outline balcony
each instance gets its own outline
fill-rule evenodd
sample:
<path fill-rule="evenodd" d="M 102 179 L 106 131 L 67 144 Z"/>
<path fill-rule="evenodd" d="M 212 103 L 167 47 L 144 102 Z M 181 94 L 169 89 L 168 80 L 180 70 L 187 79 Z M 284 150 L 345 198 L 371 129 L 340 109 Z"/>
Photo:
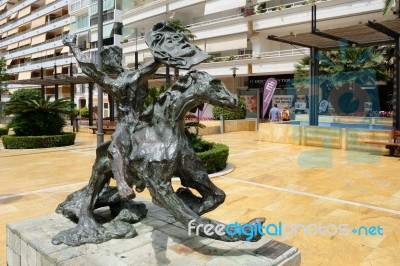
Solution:
<path fill-rule="evenodd" d="M 68 0 L 61 0 L 46 6 L 42 6 L 42 7 L 35 10 L 35 11 L 24 17 L 15 21 L 16 22 L 10 22 L 8 23 L 4 26 L 0 28 L 0 34 L 4 33 L 9 30 L 18 27 L 27 23 L 35 19 L 48 14 L 63 7 L 68 5 Z"/>
<path fill-rule="evenodd" d="M 18 33 L 10 37 L 5 39 L 0 42 L 0 47 L 3 47 L 23 40 L 48 31 L 68 25 L 69 25 L 73 17 L 66 15 L 50 21 L 46 23 L 41 27 L 36 28 Z"/>
<path fill-rule="evenodd" d="M 124 12 L 123 19 L 124 25 L 126 26 L 130 24 L 133 24 L 142 20 L 167 13 L 167 1 L 165 0 L 157 0 L 159 1 L 154 1 L 148 4 L 140 6 L 131 10 Z"/>
<path fill-rule="evenodd" d="M 5 18 L 9 16 L 11 14 L 19 11 L 35 2 L 39 1 L 37 0 L 27 0 L 22 2 L 17 4 L 17 5 L 13 7 L 9 10 L 8 10 L 4 13 L 0 15 L 0 20 Z M 6 1 L 2 1 L 0 4 L 5 4 L 8 2 Z"/>
<path fill-rule="evenodd" d="M 9 67 L 8 68 L 6 72 L 8 74 L 12 74 L 40 69 L 41 67 L 45 68 L 49 68 L 54 67 L 54 65 L 60 66 L 63 65 L 68 65 L 71 63 L 75 64 L 76 63 L 76 59 L 72 56 L 66 55 L 59 55 L 61 56 L 57 56 L 49 57 L 44 59 L 28 62 L 21 64 L 14 65 Z"/>
<path fill-rule="evenodd" d="M 307 1 L 300 1 L 289 4 L 267 8 L 261 12 L 252 15 L 253 25 L 253 29 L 257 31 L 282 27 L 287 26 L 292 26 L 302 24 L 309 24 L 311 20 L 311 8 Z M 330 0 L 320 1 L 322 0 L 316 2 L 317 10 L 317 20 L 320 21 L 339 18 L 351 18 L 355 15 L 365 15 L 378 12 L 380 14 L 383 7 L 384 0 L 336 0 L 334 1 Z"/>
<path fill-rule="evenodd" d="M 39 51 L 44 51 L 48 49 L 55 48 L 63 46 L 62 39 L 64 37 L 63 35 L 45 41 L 44 43 L 40 43 L 35 45 L 23 47 L 9 51 L 4 55 L 3 55 L 6 60 L 10 59 L 22 57 L 26 56 L 30 54 L 35 53 Z"/>

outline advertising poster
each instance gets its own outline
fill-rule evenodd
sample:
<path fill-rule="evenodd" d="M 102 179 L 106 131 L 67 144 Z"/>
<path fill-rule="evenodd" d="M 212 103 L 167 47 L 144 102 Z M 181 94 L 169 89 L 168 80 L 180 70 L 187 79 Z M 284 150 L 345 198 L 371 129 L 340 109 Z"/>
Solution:
<path fill-rule="evenodd" d="M 246 106 L 246 118 L 255 118 L 259 117 L 257 116 L 259 108 L 259 91 L 255 89 L 254 90 L 242 91 L 240 91 L 240 99 L 245 102 Z"/>

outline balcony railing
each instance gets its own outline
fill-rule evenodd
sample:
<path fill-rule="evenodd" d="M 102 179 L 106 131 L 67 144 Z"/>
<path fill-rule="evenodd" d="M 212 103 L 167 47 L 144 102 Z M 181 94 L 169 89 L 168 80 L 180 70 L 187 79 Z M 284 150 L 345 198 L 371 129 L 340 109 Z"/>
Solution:
<path fill-rule="evenodd" d="M 57 60 L 60 59 L 64 59 L 72 57 L 68 55 L 61 55 L 59 56 L 55 56 L 49 57 L 42 59 L 34 61 L 32 61 L 20 64 L 9 66 L 8 65 L 7 70 L 13 69 L 14 68 L 26 66 L 40 63 Z"/>
<path fill-rule="evenodd" d="M 207 61 L 206 63 L 221 62 L 225 62 L 238 60 L 259 59 L 266 58 L 283 57 L 292 56 L 296 56 L 300 55 L 307 56 L 309 55 L 309 49 L 307 48 L 302 48 L 298 49 L 294 49 L 277 51 L 266 52 L 258 54 L 253 54 L 233 55 L 221 57 L 215 57 Z"/>
<path fill-rule="evenodd" d="M 185 27 L 190 28 L 201 26 L 217 23 L 223 22 L 240 18 L 244 17 L 244 15 L 242 14 L 235 14 L 237 15 L 233 15 L 225 17 L 209 20 L 192 24 L 190 24 Z"/>
<path fill-rule="evenodd" d="M 301 6 L 308 5 L 311 3 L 307 0 L 303 0 L 303 1 L 294 2 L 292 3 L 284 4 L 277 6 L 269 7 L 263 8 L 265 9 L 255 10 L 254 16 L 256 14 L 271 12 L 277 11 L 294 7 L 299 7 Z M 318 0 L 314 3 L 330 1 L 332 0 Z M 254 5 L 253 8 L 255 7 Z"/>
<path fill-rule="evenodd" d="M 7 51 L 6 55 L 14 53 L 21 51 L 26 50 L 40 46 L 48 43 L 55 42 L 62 39 L 65 35 L 60 35 L 60 36 L 50 39 L 46 40 L 45 42 L 41 43 L 31 46 L 27 46 L 15 49 L 8 51 Z"/>
<path fill-rule="evenodd" d="M 143 5 L 135 8 L 131 10 L 124 13 L 124 15 L 126 15 L 137 12 L 143 9 L 159 4 L 163 2 L 166 2 L 166 0 L 157 0 L 159 1 L 154 1 L 148 4 Z"/>
<path fill-rule="evenodd" d="M 40 25 L 40 27 L 44 27 L 46 26 L 57 22 L 70 17 L 69 15 L 65 15 L 65 16 L 60 17 L 49 21 L 44 24 L 45 25 Z M 34 30 L 38 30 L 39 27 L 35 27 L 35 28 L 24 31 L 7 37 L 8 38 L 13 38 L 21 35 L 26 34 Z"/>
<path fill-rule="evenodd" d="M 82 1 L 77 1 L 71 4 L 70 5 L 70 12 L 73 12 L 79 9 L 85 8 L 86 7 L 90 5 L 95 2 L 97 2 L 97 0 L 80 0 Z"/>
<path fill-rule="evenodd" d="M 5 26 L 1 27 L 0 28 L 0 33 L 2 29 L 7 26 L 11 25 L 11 28 L 18 23 L 19 23 L 18 19 L 14 22 L 10 22 L 5 24 Z M 43 5 L 43 6 L 35 10 L 28 15 L 32 15 L 37 13 L 45 8 L 49 7 L 49 5 Z M 52 4 L 56 4 L 63 1 L 64 0 L 60 0 L 60 1 L 52 3 Z"/>

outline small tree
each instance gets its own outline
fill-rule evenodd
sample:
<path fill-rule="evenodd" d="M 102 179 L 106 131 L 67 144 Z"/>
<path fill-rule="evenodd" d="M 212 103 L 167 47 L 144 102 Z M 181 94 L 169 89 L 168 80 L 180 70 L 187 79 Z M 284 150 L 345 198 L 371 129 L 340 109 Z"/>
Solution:
<path fill-rule="evenodd" d="M 0 103 L 1 101 L 1 96 L 4 95 L 8 94 L 9 92 L 7 88 L 7 85 L 3 83 L 4 79 L 5 81 L 7 77 L 6 70 L 6 61 L 4 57 L 0 57 Z"/>
<path fill-rule="evenodd" d="M 62 129 L 65 124 L 65 119 L 59 114 L 68 114 L 70 111 L 70 99 L 66 98 L 60 99 L 50 102 L 50 96 L 43 100 L 40 96 L 29 98 L 28 100 L 22 99 L 13 100 L 7 103 L 4 113 L 9 115 L 12 114 L 15 116 L 8 125 L 9 128 L 13 128 L 17 136 L 31 136 L 54 135 L 62 134 Z"/>

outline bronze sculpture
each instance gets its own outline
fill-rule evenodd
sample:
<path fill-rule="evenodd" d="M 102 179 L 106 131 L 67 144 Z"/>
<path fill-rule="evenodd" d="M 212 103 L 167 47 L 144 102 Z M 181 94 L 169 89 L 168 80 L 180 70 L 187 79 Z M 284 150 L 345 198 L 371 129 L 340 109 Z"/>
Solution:
<path fill-rule="evenodd" d="M 144 100 L 147 95 L 147 81 L 152 73 L 156 71 L 162 62 L 175 67 L 188 68 L 205 60 L 209 56 L 196 47 L 188 43 L 184 37 L 163 23 L 159 23 L 146 36 L 146 40 L 156 58 L 137 71 L 122 71 L 116 79 L 112 79 L 95 67 L 74 45 L 71 36 L 63 41 L 71 47 L 84 73 L 90 76 L 96 77 L 96 81 L 118 100 L 120 125 L 111 142 L 105 142 L 96 149 L 96 159 L 88 186 L 72 194 L 56 210 L 78 223 L 77 227 L 63 231 L 53 238 L 53 244 L 63 243 L 74 246 L 86 243 L 100 243 L 113 238 L 131 238 L 137 233 L 131 223 L 141 219 L 146 215 L 145 205 L 128 200 L 132 195 L 125 189 L 118 188 L 118 183 L 125 182 L 129 190 L 134 184 L 139 193 L 145 186 L 150 192 L 154 203 L 165 208 L 180 222 L 186 227 L 191 219 L 197 224 L 210 224 L 215 226 L 221 223 L 199 216 L 214 209 L 224 201 L 226 195 L 211 182 L 204 168 L 189 143 L 184 133 L 184 116 L 189 110 L 206 102 L 218 106 L 225 106 L 233 109 L 239 107 L 239 101 L 220 81 L 213 78 L 206 72 L 192 71 L 179 78 L 172 88 L 161 95 L 145 111 L 141 112 Z M 116 217 L 108 228 L 103 227 L 94 219 L 94 209 L 101 206 L 109 206 Z M 224 241 L 232 241 L 245 240 L 245 236 L 213 235 L 205 235 L 204 228 L 200 230 L 200 235 Z M 183 187 L 175 193 L 171 185 L 172 176 L 179 176 Z M 118 190 L 107 185 L 111 177 L 116 178 Z M 188 188 L 196 189 L 202 197 L 195 197 Z M 256 218 L 249 223 L 265 222 L 265 218 Z M 179 52 L 173 46 L 174 40 L 179 48 Z M 174 53 L 178 53 L 177 59 L 173 59 Z"/>

